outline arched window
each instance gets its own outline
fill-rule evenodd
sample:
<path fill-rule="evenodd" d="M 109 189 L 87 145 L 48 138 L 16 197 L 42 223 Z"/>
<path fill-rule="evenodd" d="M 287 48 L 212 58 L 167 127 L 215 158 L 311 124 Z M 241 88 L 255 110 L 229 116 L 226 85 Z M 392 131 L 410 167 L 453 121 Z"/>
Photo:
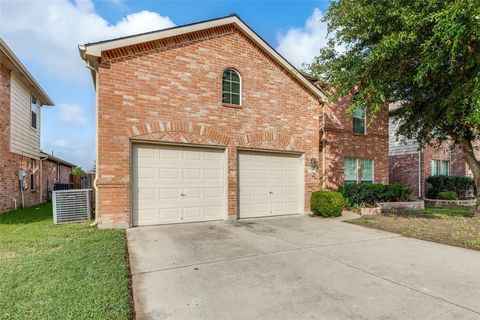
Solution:
<path fill-rule="evenodd" d="M 222 81 L 222 102 L 225 104 L 241 105 L 241 80 L 240 76 L 236 70 L 232 69 L 227 69 L 223 72 Z"/>

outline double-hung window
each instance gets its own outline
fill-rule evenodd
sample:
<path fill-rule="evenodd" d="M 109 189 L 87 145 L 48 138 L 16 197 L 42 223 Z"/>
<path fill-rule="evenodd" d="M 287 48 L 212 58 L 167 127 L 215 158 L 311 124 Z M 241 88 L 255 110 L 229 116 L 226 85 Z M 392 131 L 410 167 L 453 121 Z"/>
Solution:
<path fill-rule="evenodd" d="M 371 159 L 362 159 L 361 162 L 361 183 L 367 184 L 371 184 L 373 183 L 374 173 L 374 161 Z"/>
<path fill-rule="evenodd" d="M 366 115 L 365 108 L 363 107 L 359 107 L 354 110 L 353 115 L 353 133 L 358 134 L 365 135 L 366 133 Z"/>
<path fill-rule="evenodd" d="M 31 127 L 35 129 L 37 128 L 37 101 L 35 97 L 33 95 L 31 98 Z"/>
<path fill-rule="evenodd" d="M 431 172 L 432 176 L 439 175 L 449 175 L 449 169 L 450 165 L 449 161 L 445 160 L 432 160 L 431 164 L 432 170 Z"/>
<path fill-rule="evenodd" d="M 344 163 L 344 183 L 345 185 L 350 184 L 354 184 L 358 182 L 358 159 L 356 158 L 345 158 Z"/>
<path fill-rule="evenodd" d="M 371 184 L 374 182 L 374 159 L 368 159 L 352 158 L 348 157 L 344 159 L 344 183 L 345 185 L 358 183 Z"/>

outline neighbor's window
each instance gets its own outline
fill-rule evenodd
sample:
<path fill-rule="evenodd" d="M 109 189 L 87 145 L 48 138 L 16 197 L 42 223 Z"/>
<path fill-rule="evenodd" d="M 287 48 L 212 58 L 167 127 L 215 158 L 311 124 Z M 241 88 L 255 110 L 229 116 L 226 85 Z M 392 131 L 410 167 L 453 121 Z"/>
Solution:
<path fill-rule="evenodd" d="M 31 191 L 34 191 L 35 189 L 35 171 L 36 163 L 35 159 L 31 159 L 31 163 L 30 180 L 30 187 Z"/>
<path fill-rule="evenodd" d="M 432 176 L 439 175 L 449 175 L 449 168 L 450 166 L 449 161 L 443 160 L 432 160 L 431 167 L 432 165 Z"/>
<path fill-rule="evenodd" d="M 60 182 L 60 164 L 57 163 L 56 168 L 56 178 L 57 182 Z"/>
<path fill-rule="evenodd" d="M 37 127 L 37 101 L 35 97 L 33 95 L 31 98 L 31 127 L 36 129 Z"/>
<path fill-rule="evenodd" d="M 223 74 L 222 81 L 222 102 L 226 104 L 241 105 L 241 81 L 240 76 L 236 70 L 230 69 L 226 69 Z"/>
<path fill-rule="evenodd" d="M 368 184 L 374 183 L 373 182 L 374 178 L 374 160 L 370 159 L 362 159 L 361 162 L 361 183 Z"/>
<path fill-rule="evenodd" d="M 358 182 L 358 160 L 355 158 L 345 158 L 344 161 L 344 184 L 353 184 Z"/>
<path fill-rule="evenodd" d="M 366 123 L 365 108 L 363 108 L 359 107 L 354 110 L 353 115 L 353 132 L 357 134 L 362 134 L 362 135 L 366 134 Z"/>

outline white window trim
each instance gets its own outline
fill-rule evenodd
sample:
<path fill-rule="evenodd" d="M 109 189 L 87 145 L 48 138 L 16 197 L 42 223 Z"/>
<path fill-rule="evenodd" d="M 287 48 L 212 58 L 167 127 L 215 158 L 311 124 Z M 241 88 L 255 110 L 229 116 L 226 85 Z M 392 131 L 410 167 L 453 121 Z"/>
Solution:
<path fill-rule="evenodd" d="M 30 159 L 31 163 L 30 182 L 30 187 L 31 191 L 35 191 L 36 181 L 35 176 L 35 172 L 36 160 L 34 159 Z M 32 177 L 33 179 L 33 186 L 32 183 Z"/>
<path fill-rule="evenodd" d="M 235 68 L 231 67 L 226 67 L 228 68 L 223 69 L 221 77 L 222 80 L 221 85 L 221 98 L 222 104 L 229 106 L 235 106 L 240 107 L 242 106 L 243 90 L 243 84 L 242 77 L 239 71 Z M 235 72 L 238 75 L 239 79 L 239 104 L 227 103 L 223 102 L 223 75 L 227 70 L 231 70 Z"/>
<path fill-rule="evenodd" d="M 37 131 L 39 126 L 38 106 L 38 100 L 31 92 L 30 95 L 30 107 L 29 105 L 30 113 L 30 128 L 35 131 Z M 35 98 L 35 109 L 34 113 L 36 114 L 36 125 L 34 128 L 32 125 L 32 119 L 33 121 L 32 113 L 33 109 L 32 111 L 33 98 Z"/>

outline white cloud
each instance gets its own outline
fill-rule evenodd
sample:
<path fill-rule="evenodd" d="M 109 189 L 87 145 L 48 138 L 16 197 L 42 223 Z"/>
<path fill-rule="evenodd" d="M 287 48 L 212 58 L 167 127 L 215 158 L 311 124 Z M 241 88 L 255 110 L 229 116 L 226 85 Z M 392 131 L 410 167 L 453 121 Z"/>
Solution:
<path fill-rule="evenodd" d="M 59 140 L 57 140 L 52 143 L 53 148 L 54 147 L 61 148 L 69 148 L 70 146 L 68 142 L 68 141 L 61 139 Z"/>
<path fill-rule="evenodd" d="M 59 117 L 61 122 L 69 125 L 84 126 L 87 124 L 87 120 L 83 113 L 83 111 L 82 107 L 78 105 L 64 104 L 60 104 L 59 107 L 60 113 Z"/>
<path fill-rule="evenodd" d="M 4 39 L 21 58 L 26 58 L 44 71 L 60 79 L 75 80 L 91 80 L 79 56 L 77 45 L 81 44 L 144 32 L 171 27 L 175 25 L 169 17 L 160 15 L 155 12 L 145 11 L 129 14 L 116 23 L 111 24 L 95 12 L 94 3 L 90 0 L 78 0 L 71 2 L 67 0 L 51 1 L 10 1 L 0 1 L 0 12 L 3 12 L 0 22 L 0 34 Z"/>
<path fill-rule="evenodd" d="M 52 142 L 48 142 L 42 145 L 42 149 L 46 152 L 50 154 L 53 152 L 54 155 L 88 170 L 92 169 L 95 157 L 95 150 L 92 141 L 94 140 L 93 136 L 85 135 L 86 136 L 68 138 L 66 139 L 59 139 Z"/>
<path fill-rule="evenodd" d="M 315 8 L 311 16 L 307 18 L 304 26 L 300 28 L 291 28 L 285 33 L 279 34 L 278 41 L 277 51 L 281 54 L 296 67 L 301 67 L 303 63 L 311 63 L 314 57 L 318 55 L 320 48 L 326 46 L 328 41 L 327 36 L 327 27 L 326 23 L 321 22 L 323 15 L 321 11 L 317 8 Z"/>

